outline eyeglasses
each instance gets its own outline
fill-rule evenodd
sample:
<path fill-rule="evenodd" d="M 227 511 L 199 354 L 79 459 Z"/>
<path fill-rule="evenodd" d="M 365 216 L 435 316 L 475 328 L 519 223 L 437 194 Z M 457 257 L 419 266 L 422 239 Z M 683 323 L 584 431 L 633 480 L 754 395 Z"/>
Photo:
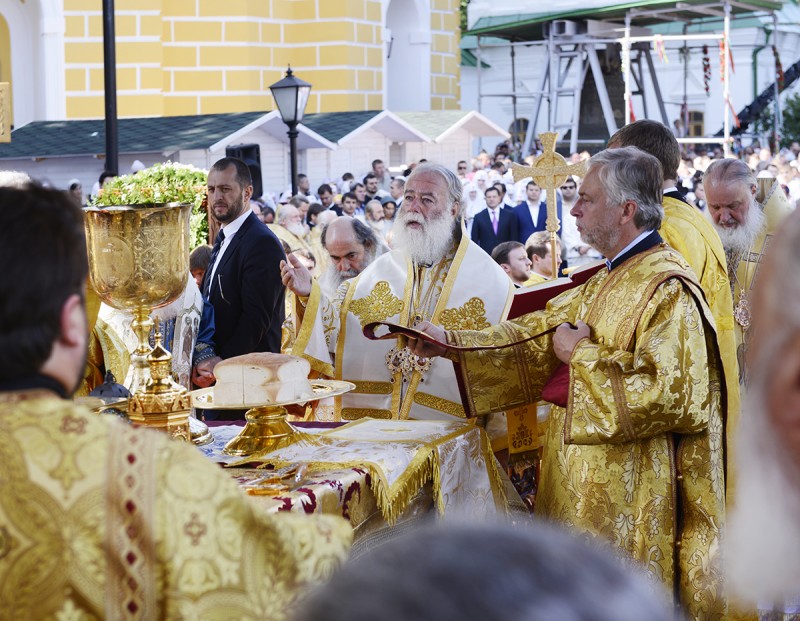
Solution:
<path fill-rule="evenodd" d="M 467 167 L 465 166 L 458 166 L 458 170 L 467 170 Z"/>

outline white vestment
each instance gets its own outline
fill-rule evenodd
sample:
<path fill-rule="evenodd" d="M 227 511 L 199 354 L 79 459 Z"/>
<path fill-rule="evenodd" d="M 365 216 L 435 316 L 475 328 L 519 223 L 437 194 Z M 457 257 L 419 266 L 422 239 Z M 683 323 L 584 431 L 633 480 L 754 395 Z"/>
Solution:
<path fill-rule="evenodd" d="M 309 360 L 313 369 L 326 376 L 354 382 L 357 389 L 335 399 L 335 416 L 337 420 L 353 420 L 368 416 L 376 418 L 449 419 L 465 417 L 453 364 L 445 358 L 434 358 L 426 371 L 404 345 L 403 337 L 393 340 L 371 341 L 364 337 L 362 329 L 368 322 L 387 321 L 408 326 L 426 320 L 448 329 L 480 329 L 499 322 L 506 317 L 513 295 L 513 285 L 503 270 L 478 246 L 464 236 L 458 246 L 454 246 L 440 262 L 428 267 L 415 265 L 403 251 L 395 250 L 378 258 L 357 277 L 342 284 L 334 301 L 325 297 L 315 282 L 309 299 L 293 353 Z"/>

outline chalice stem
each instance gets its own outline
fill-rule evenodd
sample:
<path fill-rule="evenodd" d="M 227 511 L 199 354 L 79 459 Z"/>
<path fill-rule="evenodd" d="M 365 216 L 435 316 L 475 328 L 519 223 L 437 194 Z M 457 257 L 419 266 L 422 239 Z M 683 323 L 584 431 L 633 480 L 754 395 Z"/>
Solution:
<path fill-rule="evenodd" d="M 150 310 L 148 306 L 140 305 L 134 311 L 134 319 L 131 326 L 138 340 L 138 347 L 131 353 L 129 373 L 125 383 L 133 395 L 134 394 L 145 389 L 150 378 L 150 372 L 147 358 L 152 350 L 149 344 L 149 334 L 155 324 L 150 316 Z"/>

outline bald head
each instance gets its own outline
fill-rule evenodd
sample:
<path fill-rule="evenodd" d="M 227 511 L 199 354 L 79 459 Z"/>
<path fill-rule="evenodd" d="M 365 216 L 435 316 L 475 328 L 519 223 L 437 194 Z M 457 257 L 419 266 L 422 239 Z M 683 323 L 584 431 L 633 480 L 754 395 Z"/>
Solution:
<path fill-rule="evenodd" d="M 379 244 L 377 237 L 370 227 L 357 219 L 346 216 L 342 216 L 335 219 L 322 230 L 321 243 L 330 256 L 333 266 L 340 274 L 346 274 L 348 279 L 361 273 L 374 259 L 377 253 Z"/>

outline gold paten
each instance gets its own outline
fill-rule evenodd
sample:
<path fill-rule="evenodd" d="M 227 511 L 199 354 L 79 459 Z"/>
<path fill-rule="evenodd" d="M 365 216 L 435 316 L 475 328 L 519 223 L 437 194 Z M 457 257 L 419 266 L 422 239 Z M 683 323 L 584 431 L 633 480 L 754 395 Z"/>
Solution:
<path fill-rule="evenodd" d="M 179 297 L 185 288 L 189 266 L 189 221 L 192 205 L 176 203 L 92 207 L 85 210 L 85 226 L 91 286 L 104 302 L 117 309 L 131 311 L 135 317 L 131 325 L 139 344 L 131 354 L 130 372 L 124 383 L 132 394 L 128 404 L 128 416 L 133 423 L 161 429 L 174 437 L 201 444 L 209 442 L 212 438 L 206 425 L 200 421 L 189 424 L 191 401 L 188 391 L 171 380 L 171 355 L 161 344 L 161 334 L 157 335 L 155 348 L 149 347 L 149 335 L 154 323 L 150 316 L 151 310 L 167 305 Z"/>
<path fill-rule="evenodd" d="M 295 430 L 286 420 L 287 410 L 281 406 L 263 406 L 249 409 L 245 414 L 246 424 L 242 431 L 224 447 L 223 453 L 233 456 L 248 456 L 259 452 L 276 449 L 290 442 Z"/>
<path fill-rule="evenodd" d="M 191 392 L 193 406 L 204 409 L 219 410 L 239 410 L 249 407 L 245 415 L 246 424 L 242 431 L 225 446 L 222 452 L 232 456 L 245 456 L 272 451 L 292 443 L 297 437 L 297 432 L 287 421 L 287 407 L 300 404 L 310 404 L 321 399 L 338 396 L 354 389 L 354 383 L 338 380 L 311 379 L 312 397 L 292 401 L 269 404 L 253 404 L 230 406 L 216 405 L 213 401 L 213 387 Z"/>

